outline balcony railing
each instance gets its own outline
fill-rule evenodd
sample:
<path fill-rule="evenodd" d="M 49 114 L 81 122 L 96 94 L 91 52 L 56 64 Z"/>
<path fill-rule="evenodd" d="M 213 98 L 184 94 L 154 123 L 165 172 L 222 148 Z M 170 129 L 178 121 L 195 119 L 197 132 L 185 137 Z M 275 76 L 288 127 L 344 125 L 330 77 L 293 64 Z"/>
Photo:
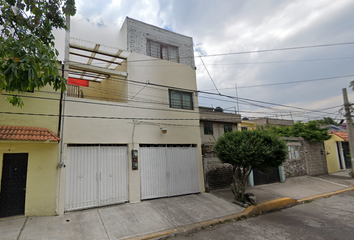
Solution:
<path fill-rule="evenodd" d="M 67 96 L 71 97 L 84 98 L 83 90 L 79 88 L 81 87 L 80 86 L 72 85 L 67 85 Z"/>

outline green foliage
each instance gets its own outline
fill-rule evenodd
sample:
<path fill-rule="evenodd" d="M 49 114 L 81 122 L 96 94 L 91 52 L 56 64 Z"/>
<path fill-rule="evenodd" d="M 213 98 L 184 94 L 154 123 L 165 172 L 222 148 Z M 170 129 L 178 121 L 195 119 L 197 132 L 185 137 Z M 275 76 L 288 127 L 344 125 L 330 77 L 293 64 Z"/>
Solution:
<path fill-rule="evenodd" d="M 269 126 L 265 129 L 276 134 L 279 136 L 286 137 L 301 137 L 311 142 L 319 142 L 324 141 L 330 139 L 330 135 L 328 133 L 327 128 L 322 128 L 324 129 L 319 128 L 319 124 L 315 121 L 310 121 L 307 123 L 297 122 L 295 123 L 291 126 L 286 127 L 274 126 Z"/>
<path fill-rule="evenodd" d="M 351 87 L 354 92 L 354 79 L 352 82 L 351 80 L 349 87 Z"/>
<path fill-rule="evenodd" d="M 269 131 L 259 129 L 252 131 L 241 131 L 229 132 L 220 137 L 214 146 L 214 149 L 218 158 L 224 163 L 228 163 L 233 165 L 233 175 L 234 175 L 232 192 L 234 193 L 236 200 L 243 202 L 245 199 L 245 190 L 250 172 L 255 168 L 261 171 L 266 172 L 271 169 L 280 165 L 286 160 L 287 152 L 285 142 L 277 137 L 275 134 Z"/>
<path fill-rule="evenodd" d="M 0 40 L 0 88 L 13 95 L 7 99 L 11 104 L 22 107 L 23 103 L 20 97 L 14 94 L 14 92 L 23 92 L 41 88 L 48 84 L 53 86 L 54 90 L 65 90 L 66 82 L 59 74 L 57 63 L 58 52 L 55 48 L 54 43 L 54 37 L 52 33 L 52 28 L 57 28 L 61 29 L 66 28 L 64 14 L 74 15 L 76 11 L 74 0 L 61 1 L 61 0 L 42 1 L 24 0 L 0 0 L 1 11 L 0 24 L 2 26 Z"/>
<path fill-rule="evenodd" d="M 328 125 L 334 125 L 339 126 L 339 125 L 335 120 L 330 117 L 324 117 L 323 119 L 317 120 L 313 120 L 313 122 L 316 122 L 319 126 Z"/>

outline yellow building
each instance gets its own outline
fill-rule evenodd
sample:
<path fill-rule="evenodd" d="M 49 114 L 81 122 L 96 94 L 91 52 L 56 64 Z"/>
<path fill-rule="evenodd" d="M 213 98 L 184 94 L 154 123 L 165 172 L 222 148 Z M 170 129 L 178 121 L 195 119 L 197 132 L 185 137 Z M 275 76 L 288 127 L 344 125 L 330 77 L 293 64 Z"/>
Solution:
<path fill-rule="evenodd" d="M 328 173 L 333 173 L 350 168 L 351 168 L 351 163 L 349 155 L 348 133 L 346 132 L 332 132 L 330 133 L 331 137 L 330 139 L 324 142 L 326 154 L 327 165 L 328 169 Z"/>
<path fill-rule="evenodd" d="M 238 129 L 239 131 L 246 130 L 252 130 L 256 129 L 256 123 L 248 120 L 241 120 L 241 123 L 238 124 Z"/>
<path fill-rule="evenodd" d="M 5 101 L 6 93 L 2 92 L 0 98 L 0 175 L 1 182 L 0 187 L 0 217 L 4 217 L 18 215 L 32 216 L 37 215 L 56 215 L 56 203 L 58 151 L 58 144 L 59 138 L 54 133 L 58 132 L 60 94 L 53 92 L 52 88 L 49 86 L 44 88 L 40 91 L 28 92 L 21 94 L 25 106 L 22 108 L 15 107 Z"/>

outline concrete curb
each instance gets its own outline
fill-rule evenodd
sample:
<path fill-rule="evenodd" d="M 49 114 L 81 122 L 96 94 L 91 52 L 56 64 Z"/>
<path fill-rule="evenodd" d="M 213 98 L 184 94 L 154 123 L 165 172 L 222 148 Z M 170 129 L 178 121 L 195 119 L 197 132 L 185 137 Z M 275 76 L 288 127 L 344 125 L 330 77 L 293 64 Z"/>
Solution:
<path fill-rule="evenodd" d="M 261 214 L 267 212 L 278 209 L 280 209 L 293 206 L 299 204 L 299 202 L 294 199 L 285 197 L 286 198 L 282 198 L 269 201 L 252 206 L 249 206 L 243 213 L 247 216 L 256 216 Z"/>
<path fill-rule="evenodd" d="M 297 200 L 299 203 L 303 203 L 307 201 L 311 201 L 319 198 L 329 197 L 335 195 L 349 191 L 354 190 L 354 186 L 352 187 L 336 191 L 323 194 L 313 196 Z"/>
<path fill-rule="evenodd" d="M 130 238 L 126 239 L 156 239 L 164 237 L 171 237 L 177 234 L 184 234 L 190 232 L 198 231 L 211 226 L 221 224 L 235 220 L 237 221 L 246 219 L 248 217 L 256 216 L 264 213 L 297 205 L 320 198 L 327 197 L 335 195 L 349 191 L 354 190 L 354 186 L 352 187 L 324 194 L 317 195 L 310 197 L 297 200 L 290 198 L 281 198 L 265 202 L 252 206 L 250 206 L 242 212 L 230 215 L 223 217 L 192 224 L 169 229 L 148 234 Z"/>

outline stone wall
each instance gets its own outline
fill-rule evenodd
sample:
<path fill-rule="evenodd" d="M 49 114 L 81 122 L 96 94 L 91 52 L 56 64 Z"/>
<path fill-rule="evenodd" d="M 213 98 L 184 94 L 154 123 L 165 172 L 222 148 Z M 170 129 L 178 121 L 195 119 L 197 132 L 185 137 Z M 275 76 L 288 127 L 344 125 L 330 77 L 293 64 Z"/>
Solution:
<path fill-rule="evenodd" d="M 290 147 L 296 147 L 299 153 L 297 158 L 290 158 L 289 153 L 287 159 L 283 164 L 285 176 L 286 178 L 307 175 L 306 160 L 305 152 L 302 145 L 302 138 L 282 138 L 287 141 L 287 146 Z"/>
<path fill-rule="evenodd" d="M 313 143 L 303 139 L 304 138 L 282 138 L 287 142 L 287 146 L 299 146 L 300 149 L 299 158 L 295 159 L 289 159 L 289 154 L 287 160 L 283 163 L 285 176 L 286 178 L 307 175 L 311 175 L 309 176 L 325 174 L 328 174 L 326 160 L 324 154 L 323 143 Z"/>
<path fill-rule="evenodd" d="M 228 164 L 225 164 L 221 163 L 219 159 L 215 157 L 208 157 L 203 159 L 205 160 L 207 166 L 206 169 L 206 187 L 210 190 L 221 189 L 229 187 L 232 182 L 233 178 L 232 169 L 232 165 Z"/>

